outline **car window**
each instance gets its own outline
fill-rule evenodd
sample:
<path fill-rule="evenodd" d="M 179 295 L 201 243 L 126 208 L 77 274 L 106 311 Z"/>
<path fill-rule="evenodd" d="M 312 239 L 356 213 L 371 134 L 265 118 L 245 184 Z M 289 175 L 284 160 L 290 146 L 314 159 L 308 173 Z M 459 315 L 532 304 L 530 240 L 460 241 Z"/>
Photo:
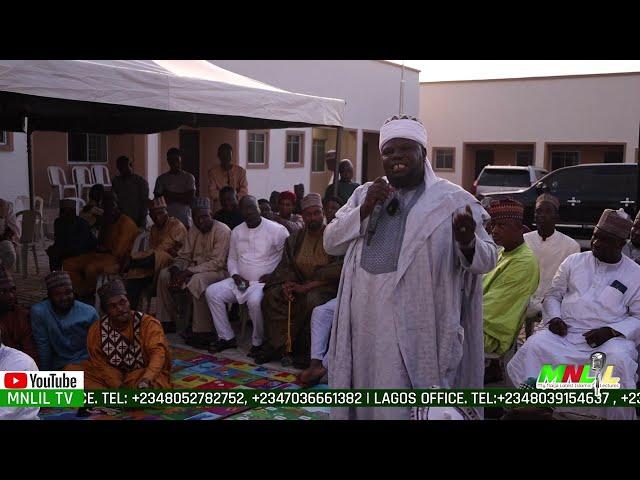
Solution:
<path fill-rule="evenodd" d="M 529 170 L 498 169 L 495 169 L 484 169 L 478 180 L 478 185 L 485 186 L 512 187 L 527 187 L 531 185 Z"/>
<path fill-rule="evenodd" d="M 569 194 L 574 195 L 582 190 L 583 186 L 590 184 L 592 182 L 591 169 L 581 168 L 578 173 L 575 169 L 559 170 L 550 174 L 545 178 L 544 183 L 548 189 L 549 193 L 555 194 L 561 194 L 565 195 Z"/>
<path fill-rule="evenodd" d="M 603 195 L 615 197 L 633 195 L 636 189 L 636 183 L 637 179 L 633 172 L 633 168 L 623 168 L 610 166 L 612 167 L 602 167 L 595 169 L 592 173 L 592 180 L 602 194 Z"/>

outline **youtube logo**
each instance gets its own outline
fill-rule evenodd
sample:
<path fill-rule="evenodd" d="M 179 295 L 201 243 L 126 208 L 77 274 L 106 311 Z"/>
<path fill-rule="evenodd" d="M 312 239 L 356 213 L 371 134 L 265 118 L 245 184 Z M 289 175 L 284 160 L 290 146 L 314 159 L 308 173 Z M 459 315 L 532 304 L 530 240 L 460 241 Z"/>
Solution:
<path fill-rule="evenodd" d="M 7 372 L 4 377 L 4 387 L 11 389 L 22 389 L 27 388 L 28 381 L 26 373 L 22 372 Z"/>

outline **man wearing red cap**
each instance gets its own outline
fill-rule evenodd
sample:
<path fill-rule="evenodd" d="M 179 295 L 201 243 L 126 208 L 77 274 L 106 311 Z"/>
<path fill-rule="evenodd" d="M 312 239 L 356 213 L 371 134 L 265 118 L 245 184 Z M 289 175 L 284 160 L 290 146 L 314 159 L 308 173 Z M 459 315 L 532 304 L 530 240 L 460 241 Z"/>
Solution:
<path fill-rule="evenodd" d="M 279 193 L 278 206 L 278 212 L 265 215 L 265 218 L 276 222 L 284 226 L 288 231 L 291 234 L 304 228 L 304 222 L 301 215 L 293 213 L 296 203 L 297 198 L 295 193 L 288 191 L 284 191 Z"/>

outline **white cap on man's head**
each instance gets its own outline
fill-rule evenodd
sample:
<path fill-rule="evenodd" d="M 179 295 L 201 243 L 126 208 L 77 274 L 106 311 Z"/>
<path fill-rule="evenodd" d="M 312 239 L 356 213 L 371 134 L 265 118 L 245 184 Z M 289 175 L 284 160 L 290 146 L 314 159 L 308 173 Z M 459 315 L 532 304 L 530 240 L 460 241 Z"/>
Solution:
<path fill-rule="evenodd" d="M 415 141 L 426 149 L 427 147 L 427 133 L 423 124 L 415 117 L 404 115 L 396 115 L 386 120 L 380 130 L 380 135 L 379 148 L 381 152 L 386 142 L 394 138 L 402 138 Z"/>

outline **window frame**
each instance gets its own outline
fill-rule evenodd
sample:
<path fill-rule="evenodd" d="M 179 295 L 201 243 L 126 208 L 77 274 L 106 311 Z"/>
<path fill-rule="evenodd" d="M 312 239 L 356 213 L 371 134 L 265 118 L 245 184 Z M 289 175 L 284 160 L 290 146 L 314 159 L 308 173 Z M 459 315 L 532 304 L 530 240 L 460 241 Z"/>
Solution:
<path fill-rule="evenodd" d="M 580 165 L 580 151 L 576 150 L 554 150 L 550 152 L 550 156 L 549 161 L 550 171 L 554 171 L 564 167 L 576 165 Z M 559 153 L 565 154 L 565 158 L 562 166 L 557 168 L 553 168 L 553 158 L 554 154 L 558 154 Z M 566 165 L 566 154 L 576 154 L 577 163 L 570 165 Z"/>
<path fill-rule="evenodd" d="M 284 168 L 299 168 L 304 167 L 305 141 L 305 132 L 301 131 L 287 131 L 285 135 L 285 149 Z M 289 150 L 289 138 L 295 136 L 300 138 L 298 149 L 299 147 L 299 162 L 288 162 Z"/>
<path fill-rule="evenodd" d="M 312 141 L 312 146 L 311 173 L 322 173 L 326 172 L 326 163 L 324 159 L 327 151 L 326 146 L 327 139 L 319 138 L 313 138 Z M 314 159 L 314 155 L 316 150 L 315 145 L 316 142 L 323 142 L 323 153 L 322 158 L 323 166 L 322 170 L 315 170 L 316 164 L 316 160 Z"/>
<path fill-rule="evenodd" d="M 105 134 L 79 133 L 81 132 L 75 133 L 67 133 L 67 164 L 80 166 L 81 165 L 108 165 L 109 161 L 109 135 Z M 105 138 L 105 161 L 89 161 L 89 135 L 103 137 Z M 70 135 L 84 135 L 86 138 L 86 146 L 85 159 L 80 161 L 72 160 L 70 158 L 71 151 L 70 146 Z"/>
<path fill-rule="evenodd" d="M 13 132 L 7 131 L 1 131 L 4 133 L 5 137 L 5 142 L 1 143 L 0 144 L 0 152 L 11 152 L 14 150 L 13 145 Z"/>
<path fill-rule="evenodd" d="M 432 166 L 434 171 L 451 172 L 455 172 L 456 156 L 456 151 L 455 147 L 432 147 L 432 154 L 433 162 Z M 443 151 L 450 152 L 452 156 L 452 168 L 442 168 L 437 165 L 438 160 L 437 156 L 438 156 L 439 151 Z"/>
<path fill-rule="evenodd" d="M 269 169 L 269 130 L 248 130 L 247 133 L 247 147 L 246 160 L 245 164 L 247 169 Z M 263 163 L 258 163 L 250 162 L 249 153 L 250 136 L 255 134 L 264 135 L 264 154 Z"/>
<path fill-rule="evenodd" d="M 515 153 L 515 165 L 518 166 L 531 166 L 533 167 L 535 163 L 535 154 L 534 150 L 516 150 Z M 522 153 L 525 153 L 531 156 L 531 162 L 526 164 L 527 165 L 521 165 L 518 161 L 518 155 Z"/>

